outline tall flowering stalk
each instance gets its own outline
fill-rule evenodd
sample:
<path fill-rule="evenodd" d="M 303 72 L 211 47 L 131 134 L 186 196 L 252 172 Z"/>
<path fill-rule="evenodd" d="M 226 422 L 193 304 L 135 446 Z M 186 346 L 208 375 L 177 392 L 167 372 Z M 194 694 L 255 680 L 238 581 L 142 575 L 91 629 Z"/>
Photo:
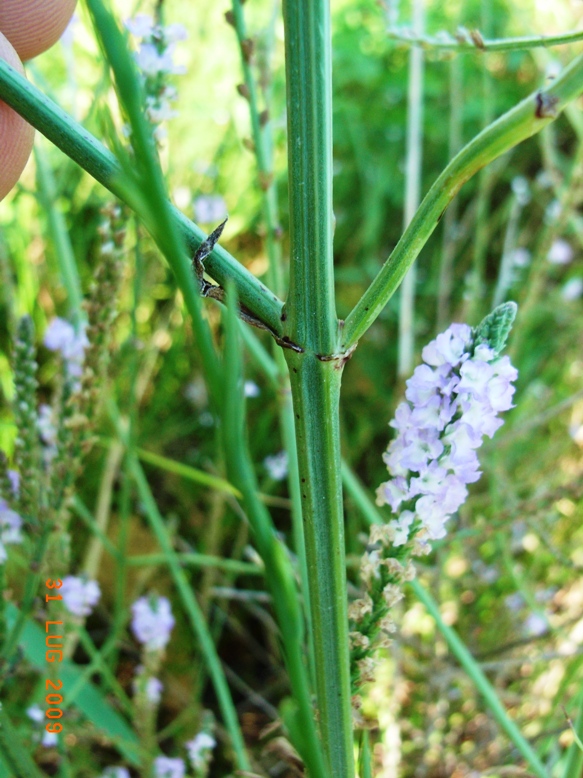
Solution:
<path fill-rule="evenodd" d="M 361 564 L 361 576 L 366 590 L 364 596 L 350 605 L 353 691 L 373 677 L 375 649 L 387 644 L 396 627 L 389 611 L 403 597 L 402 584 L 416 575 L 410 557 L 431 552 L 430 541 L 446 537 L 446 521 L 461 507 L 468 495 L 467 485 L 478 480 L 480 475 L 477 451 L 486 436 L 491 437 L 503 423 L 498 414 L 511 408 L 517 372 L 507 356 L 500 356 L 516 313 L 516 305 L 511 302 L 498 306 L 475 330 L 464 324 L 453 324 L 422 350 L 423 364 L 418 366 L 407 383 L 406 400 L 400 404 L 390 425 L 398 432 L 383 456 L 390 478 L 377 488 L 377 505 L 389 505 L 393 516 L 389 524 L 372 526 L 368 547 Z"/>

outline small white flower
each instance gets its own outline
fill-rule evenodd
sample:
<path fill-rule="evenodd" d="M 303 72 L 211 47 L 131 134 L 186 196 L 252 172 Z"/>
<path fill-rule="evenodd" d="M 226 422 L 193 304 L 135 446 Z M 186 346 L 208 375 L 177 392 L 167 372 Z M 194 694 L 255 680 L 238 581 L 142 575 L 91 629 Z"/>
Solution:
<path fill-rule="evenodd" d="M 512 258 L 513 265 L 517 267 L 525 267 L 529 265 L 531 260 L 531 252 L 527 249 L 523 247 L 518 247 L 513 251 Z"/>
<path fill-rule="evenodd" d="M 87 580 L 80 577 L 70 576 L 66 576 L 63 580 L 59 593 L 63 597 L 63 602 L 67 610 L 72 614 L 79 617 L 84 617 L 89 615 L 101 597 L 100 587 L 96 581 Z"/>
<path fill-rule="evenodd" d="M 256 383 L 250 380 L 246 380 L 244 384 L 244 396 L 247 398 L 257 398 L 260 394 L 260 390 Z"/>
<path fill-rule="evenodd" d="M 166 646 L 170 638 L 170 634 L 175 623 L 175 619 L 172 615 L 170 603 L 167 598 L 154 596 L 142 597 L 132 604 L 132 619 L 131 626 L 136 639 L 150 651 L 159 650 Z"/>
<path fill-rule="evenodd" d="M 548 624 L 545 618 L 539 614 L 535 613 L 530 613 L 524 624 L 524 629 L 527 635 L 535 637 L 544 634 L 548 629 Z"/>
<path fill-rule="evenodd" d="M 102 774 L 102 778 L 130 778 L 130 774 L 128 770 L 124 767 L 108 767 Z"/>
<path fill-rule="evenodd" d="M 151 16 L 144 14 L 139 14 L 134 17 L 125 20 L 124 25 L 132 35 L 138 38 L 147 38 L 151 36 L 154 29 L 154 23 Z"/>
<path fill-rule="evenodd" d="M 552 244 L 547 257 L 548 260 L 551 264 L 562 265 L 568 264 L 573 260 L 574 252 L 570 244 L 566 241 L 562 239 L 557 239 Z"/>
<path fill-rule="evenodd" d="M 183 760 L 179 758 L 172 758 L 164 756 L 159 756 L 154 761 L 154 769 L 156 778 L 183 778 L 185 774 L 186 768 Z"/>
<path fill-rule="evenodd" d="M 196 198 L 193 205 L 195 222 L 203 224 L 219 223 L 225 219 L 227 215 L 227 207 L 223 198 L 218 195 L 201 195 Z"/>
<path fill-rule="evenodd" d="M 285 479 L 288 473 L 288 457 L 287 452 L 284 450 L 277 454 L 268 456 L 264 459 L 263 463 L 267 471 L 270 478 L 276 481 L 280 481 Z"/>
<path fill-rule="evenodd" d="M 186 742 L 186 746 L 191 764 L 194 769 L 198 769 L 204 765 L 210 752 L 216 745 L 216 739 L 206 732 L 200 732 L 190 741 Z"/>
<path fill-rule="evenodd" d="M 38 704 L 35 704 L 26 709 L 27 716 L 36 723 L 39 723 L 43 721 L 45 717 L 45 715 L 43 711 Z"/>
<path fill-rule="evenodd" d="M 567 281 L 561 290 L 561 295 L 564 300 L 571 302 L 580 298 L 583 294 L 583 278 L 579 277 L 573 277 Z"/>

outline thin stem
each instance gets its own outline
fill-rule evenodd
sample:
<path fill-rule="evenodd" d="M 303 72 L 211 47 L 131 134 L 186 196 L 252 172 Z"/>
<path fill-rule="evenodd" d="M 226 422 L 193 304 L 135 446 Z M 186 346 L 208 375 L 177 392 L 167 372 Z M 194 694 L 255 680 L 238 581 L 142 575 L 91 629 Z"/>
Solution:
<path fill-rule="evenodd" d="M 472 271 L 470 279 L 470 294 L 464 319 L 470 321 L 479 320 L 483 306 L 486 260 L 489 243 L 489 224 L 490 198 L 494 173 L 493 167 L 486 167 L 480 171 L 478 179 L 478 192 L 476 202 L 476 227 L 472 261 Z M 492 76 L 485 62 L 481 72 L 482 102 L 482 129 L 488 127 L 494 119 L 494 93 Z M 493 21 L 492 17 L 491 0 L 481 0 L 481 19 L 483 28 L 487 34 L 491 33 Z"/>
<path fill-rule="evenodd" d="M 458 214 L 459 199 L 455 197 L 446 212 L 444 218 L 441 258 L 439 272 L 437 318 L 437 331 L 441 333 L 445 329 L 450 319 L 451 294 L 453 286 L 453 267 L 459 235 Z M 453 158 L 458 152 L 462 145 L 462 129 L 463 79 L 462 62 L 461 57 L 454 57 L 449 64 L 449 90 L 450 108 L 449 131 L 449 159 Z"/>
<path fill-rule="evenodd" d="M 153 230 L 152 220 L 144 210 L 143 202 L 125 185 L 123 171 L 116 157 L 82 126 L 4 61 L 0 59 L 0 99 L 9 105 L 33 126 L 105 187 L 136 211 L 149 229 Z M 224 249 L 217 245 L 205 261 L 205 269 L 214 280 L 224 286 L 229 278 L 234 281 L 241 301 L 255 316 L 269 326 L 276 333 L 281 334 L 281 301 L 253 276 Z M 169 217 L 191 256 L 207 237 L 206 233 L 174 207 L 169 205 Z M 178 281 L 186 298 L 189 293 L 183 288 L 180 275 L 177 271 Z M 190 273 L 190 266 L 184 256 L 184 266 Z"/>
<path fill-rule="evenodd" d="M 327 773 L 338 778 L 354 778 L 343 513 L 340 474 L 339 394 L 343 362 L 335 358 L 337 334 L 333 281 L 332 140 L 330 8 L 327 0 L 287 0 L 284 4 L 286 59 L 291 258 L 289 295 L 286 302 L 284 331 L 305 349 L 300 355 L 286 350 L 293 399 L 312 620 L 312 637 L 319 722 Z"/>
<path fill-rule="evenodd" d="M 420 200 L 423 128 L 423 83 L 424 55 L 421 48 L 413 47 L 409 54 L 409 81 L 408 92 L 406 178 L 404 218 L 404 230 L 410 224 L 419 205 Z M 414 353 L 415 298 L 416 265 L 412 264 L 403 280 L 400 297 L 398 368 L 398 375 L 402 377 L 410 375 Z M 424 27 L 424 0 L 413 0 L 413 28 L 417 34 L 422 34 Z"/>
<path fill-rule="evenodd" d="M 579 31 L 549 36 L 542 35 L 499 39 L 484 39 L 478 30 L 469 30 L 466 34 L 446 35 L 440 38 L 436 37 L 420 35 L 407 28 L 395 29 L 390 27 L 387 32 L 388 37 L 413 46 L 418 46 L 425 49 L 433 49 L 467 51 L 506 51 L 521 50 L 544 47 L 545 48 L 573 43 L 583 40 L 583 31 Z"/>
<path fill-rule="evenodd" d="M 254 153 L 257 161 L 258 181 L 262 194 L 265 225 L 267 229 L 267 252 L 269 263 L 268 282 L 277 295 L 283 292 L 283 284 L 281 262 L 281 246 L 279 238 L 280 230 L 277 203 L 277 195 L 268 138 L 270 132 L 269 123 L 270 119 L 268 109 L 262 112 L 259 110 L 257 85 L 252 68 L 254 41 L 247 36 L 242 0 L 232 0 L 232 22 L 238 38 L 245 89 L 245 96 L 248 101 Z"/>
<path fill-rule="evenodd" d="M 557 117 L 567 104 L 583 92 L 583 55 L 575 59 L 552 84 L 548 89 L 529 96 L 473 139 L 449 164 L 435 182 L 421 204 L 414 218 L 374 280 L 346 320 L 342 341 L 342 350 L 347 349 L 354 345 L 373 323 L 401 282 L 408 269 L 418 255 L 437 225 L 444 211 L 463 184 L 480 169 L 523 140 L 533 135 Z"/>

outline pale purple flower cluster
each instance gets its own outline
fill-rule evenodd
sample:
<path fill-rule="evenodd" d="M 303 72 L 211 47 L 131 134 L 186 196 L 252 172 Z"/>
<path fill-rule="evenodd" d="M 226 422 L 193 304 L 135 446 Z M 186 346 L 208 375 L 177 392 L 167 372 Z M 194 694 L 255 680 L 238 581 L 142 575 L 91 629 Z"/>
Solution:
<path fill-rule="evenodd" d="M 177 90 L 165 81 L 168 75 L 180 75 L 186 72 L 185 68 L 174 62 L 175 42 L 187 39 L 187 31 L 181 24 L 174 24 L 167 26 L 156 25 L 150 16 L 141 14 L 126 21 L 125 26 L 133 36 L 141 41 L 135 56 L 136 61 L 143 78 L 146 95 L 146 115 L 149 121 L 155 128 L 155 136 L 160 141 L 164 136 L 164 131 L 158 126 L 164 121 L 175 117 L 178 113 L 170 107 L 177 97 Z"/>
<path fill-rule="evenodd" d="M 153 595 L 149 597 L 142 597 L 132 604 L 132 618 L 131 627 L 136 638 L 146 649 L 151 651 L 163 649 L 168 643 L 175 620 L 171 612 L 170 601 L 166 598 Z"/>
<path fill-rule="evenodd" d="M 86 579 L 74 576 L 66 576 L 63 580 L 59 593 L 62 597 L 66 609 L 72 614 L 79 617 L 85 617 L 89 615 L 101 597 L 100 587 L 96 581 Z"/>
<path fill-rule="evenodd" d="M 497 414 L 511 408 L 517 374 L 508 357 L 497 357 L 495 351 L 484 343 L 474 347 L 472 328 L 463 324 L 453 324 L 423 349 L 422 356 L 425 364 L 418 366 L 407 383 L 406 402 L 399 404 L 392 425 L 398 433 L 382 457 L 392 478 L 377 489 L 377 505 L 388 504 L 397 517 L 391 524 L 396 529 L 395 546 L 407 543 L 412 525 L 418 521 L 432 540 L 446 536 L 445 523 L 462 505 L 468 495 L 467 484 L 477 481 L 480 475 L 479 464 L 476 452 L 486 434 L 490 439 L 503 422 Z"/>
<path fill-rule="evenodd" d="M 59 352 L 63 358 L 69 375 L 77 378 L 81 376 L 82 372 L 85 350 L 90 345 L 83 326 L 78 333 L 71 324 L 62 318 L 56 317 L 50 323 L 45 333 L 44 344 L 49 350 Z"/>

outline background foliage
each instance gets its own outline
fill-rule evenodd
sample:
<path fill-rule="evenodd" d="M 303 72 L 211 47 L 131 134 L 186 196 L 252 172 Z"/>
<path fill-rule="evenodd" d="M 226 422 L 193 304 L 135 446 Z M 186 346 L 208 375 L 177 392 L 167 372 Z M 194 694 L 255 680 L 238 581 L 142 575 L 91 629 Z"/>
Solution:
<path fill-rule="evenodd" d="M 453 217 L 437 231 L 419 258 L 415 327 L 418 350 L 436 333 L 441 262 L 446 251 L 453 257 L 447 319 L 475 324 L 490 307 L 505 253 L 527 262 L 513 265 L 507 297 L 522 305 L 509 348 L 520 375 L 515 408 L 483 458 L 484 476 L 461 511 L 454 531 L 427 561 L 421 577 L 439 600 L 445 622 L 454 626 L 495 685 L 504 704 L 552 770 L 573 738 L 563 710 L 576 717 L 583 638 L 583 552 L 581 475 L 583 470 L 582 298 L 569 299 L 565 284 L 583 278 L 580 202 L 582 121 L 579 105 L 463 188 Z M 386 36 L 387 10 L 373 0 L 339 0 L 333 3 L 334 69 L 335 248 L 340 316 L 350 310 L 402 233 L 408 48 Z M 223 197 L 230 217 L 222 242 L 237 258 L 259 276 L 266 271 L 265 236 L 254 158 L 248 147 L 248 107 L 236 88 L 241 79 L 237 39 L 223 18 L 228 5 L 165 0 L 166 19 L 187 25 L 191 38 L 178 51 L 189 72 L 178 80 L 180 115 L 170 123 L 163 157 L 173 201 L 191 218 L 196 199 L 212 195 Z M 151 243 L 128 218 L 129 242 L 108 385 L 138 448 L 220 476 L 224 469 L 215 456 L 216 425 L 207 401 L 196 350 L 172 276 Z M 401 610 L 402 627 L 366 700 L 378 775 L 428 778 L 503 775 L 519 761 L 421 606 L 410 593 Z M 36 148 L 55 176 L 56 197 L 51 197 L 32 163 L 14 195 L 0 205 L 0 448 L 11 451 L 15 434 L 11 413 L 10 340 L 14 316 L 30 312 L 40 333 L 54 315 L 67 315 L 67 301 L 49 221 L 52 208 L 63 214 L 86 291 L 97 263 L 99 209 L 110 195 L 39 137 Z M 259 735 L 274 718 L 286 684 L 260 571 L 235 572 L 218 566 L 188 567 L 186 572 L 215 636 L 257 772 L 276 776 L 295 774 L 279 743 Z M 424 96 L 423 191 L 449 160 L 452 101 L 459 116 L 458 134 L 466 142 L 483 126 L 485 115 L 497 116 L 545 82 L 555 66 L 569 62 L 581 44 L 556 49 L 451 55 L 428 50 Z M 360 345 L 344 374 L 342 416 L 343 452 L 371 493 L 385 477 L 381 456 L 391 434 L 387 424 L 404 388 L 396 378 L 398 294 Z M 128 554 L 155 554 L 159 550 L 144 518 L 144 505 L 128 481 L 115 427 L 106 409 L 99 429 L 100 439 L 80 479 L 75 506 L 73 570 L 85 569 L 91 533 L 85 517 L 101 513 L 110 540 Z M 150 487 L 180 550 L 255 562 L 238 506 L 230 494 L 213 490 L 145 460 Z M 28 75 L 100 138 L 107 132 L 103 105 L 116 110 L 110 87 L 82 7 L 71 38 L 37 60 Z M 217 709 L 186 620 L 179 615 L 164 667 L 165 690 L 159 719 L 160 747 L 168 753 L 198 730 L 203 709 Z M 428 3 L 427 31 L 454 30 L 461 24 L 493 38 L 565 31 L 580 27 L 582 9 L 568 2 L 491 2 L 486 12 L 492 29 L 484 30 L 481 2 Z M 262 0 L 245 5 L 249 33 L 257 37 L 257 58 L 274 125 L 274 156 L 285 258 L 287 227 L 282 26 L 278 6 Z M 263 460 L 281 450 L 274 391 L 246 353 L 246 377 L 259 385 L 260 397 L 248 399 L 250 442 L 264 495 L 283 535 L 291 537 L 286 482 L 272 479 Z M 103 644 L 117 614 L 149 586 L 175 599 L 164 560 L 131 566 L 121 600 L 114 557 L 104 551 L 98 569 L 103 599 L 86 626 L 96 647 Z M 94 776 L 115 758 L 105 739 L 96 750 L 92 723 L 71 709 L 67 775 Z M 23 667 L 7 682 L 5 694 L 24 709 L 38 692 L 35 672 Z M 137 655 L 132 639 L 122 634 L 112 668 L 128 692 Z M 362 550 L 364 521 L 350 498 L 346 507 L 348 559 L 355 564 Z M 40 400 L 50 396 L 55 374 L 54 359 L 40 349 Z M 569 244 L 573 257 L 565 265 L 548 262 L 543 235 Z M 485 246 L 484 283 L 476 296 L 471 275 L 478 240 Z M 15 551 L 8 568 L 13 600 L 19 597 L 18 571 L 23 562 Z M 57 754 L 39 747 L 38 759 L 48 774 L 56 774 Z M 232 766 L 219 747 L 210 774 L 223 777 Z M 560 215 L 554 205 L 572 175 L 571 204 Z M 152 10 L 147 3 L 117 2 L 121 16 Z M 220 340 L 219 309 L 209 303 L 206 311 Z M 516 207 L 517 193 L 527 188 L 530 199 Z M 81 665 L 89 660 L 80 646 L 74 658 Z M 407 23 L 410 11 L 404 2 L 399 21 Z M 27 733 L 30 725 L 23 713 L 18 725 Z M 460 77 L 452 94 L 452 71 Z M 478 218 L 481 197 L 486 218 Z"/>

